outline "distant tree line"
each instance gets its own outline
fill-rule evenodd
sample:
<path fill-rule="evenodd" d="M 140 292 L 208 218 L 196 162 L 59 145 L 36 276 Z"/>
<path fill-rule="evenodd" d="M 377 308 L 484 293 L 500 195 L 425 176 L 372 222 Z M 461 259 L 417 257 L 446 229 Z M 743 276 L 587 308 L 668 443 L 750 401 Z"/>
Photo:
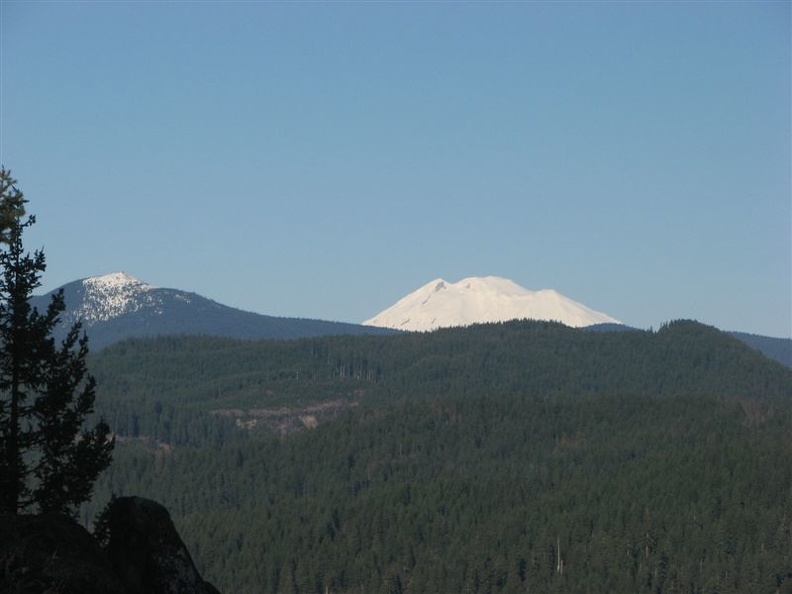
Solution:
<path fill-rule="evenodd" d="M 345 336 L 287 341 L 244 341 L 207 337 L 171 337 L 131 340 L 107 348 L 91 358 L 90 367 L 98 382 L 100 411 L 118 434 L 134 437 L 147 436 L 175 445 L 203 445 L 210 434 L 215 442 L 244 437 L 233 429 L 233 421 L 205 414 L 217 409 L 296 407 L 339 398 L 356 399 L 362 406 L 379 406 L 397 401 L 438 397 L 456 399 L 495 393 L 514 393 L 529 397 L 569 397 L 582 399 L 611 394 L 666 396 L 695 393 L 727 398 L 757 398 L 770 403 L 789 401 L 792 372 L 722 332 L 695 322 L 678 320 L 654 332 L 586 332 L 547 322 L 515 322 L 383 337 Z"/>

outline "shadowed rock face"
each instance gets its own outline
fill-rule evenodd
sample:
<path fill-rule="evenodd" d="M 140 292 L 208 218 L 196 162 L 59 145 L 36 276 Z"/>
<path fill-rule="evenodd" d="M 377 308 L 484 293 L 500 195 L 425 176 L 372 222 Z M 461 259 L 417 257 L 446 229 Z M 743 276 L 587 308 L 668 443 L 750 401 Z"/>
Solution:
<path fill-rule="evenodd" d="M 108 544 L 104 551 L 91 534 L 70 517 L 52 513 L 37 515 L 0 515 L 0 594 L 220 594 L 213 586 L 201 578 L 166 509 L 155 501 L 134 497 L 114 499 L 106 513 Z"/>
<path fill-rule="evenodd" d="M 89 594 L 126 594 L 126 590 L 94 538 L 81 526 L 67 516 L 51 513 L 39 515 L 0 515 L 0 592 L 16 593 Z"/>
<path fill-rule="evenodd" d="M 126 587 L 127 594 L 217 594 L 217 590 L 202 579 L 195 567 L 189 553 L 178 534 L 166 509 L 154 501 L 136 497 L 125 497 L 114 500 L 109 509 L 107 518 L 110 537 L 107 550 L 111 562 L 116 572 Z"/>

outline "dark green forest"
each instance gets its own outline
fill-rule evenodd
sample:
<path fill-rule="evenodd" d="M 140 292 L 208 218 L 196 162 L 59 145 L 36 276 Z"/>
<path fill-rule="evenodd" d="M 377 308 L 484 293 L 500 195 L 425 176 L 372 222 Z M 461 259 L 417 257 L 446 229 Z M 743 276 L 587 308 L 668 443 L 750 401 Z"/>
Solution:
<path fill-rule="evenodd" d="M 167 505 L 201 572 L 223 592 L 686 592 L 792 592 L 792 372 L 712 327 L 680 320 L 653 332 L 585 332 L 546 322 L 518 322 L 408 334 L 249 342 L 203 337 L 173 337 L 126 341 L 95 354 L 89 364 L 98 381 L 97 406 L 118 436 L 114 462 L 96 484 L 94 500 L 81 511 L 87 524 L 113 495 L 142 495 Z"/>

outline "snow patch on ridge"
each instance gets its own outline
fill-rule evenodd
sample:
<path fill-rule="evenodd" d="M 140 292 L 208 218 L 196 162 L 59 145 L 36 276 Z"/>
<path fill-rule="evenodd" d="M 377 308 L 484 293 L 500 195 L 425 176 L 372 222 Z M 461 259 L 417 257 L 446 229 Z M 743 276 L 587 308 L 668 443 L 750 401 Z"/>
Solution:
<path fill-rule="evenodd" d="M 111 292 L 131 287 L 138 287 L 147 290 L 155 288 L 154 286 L 139 280 L 122 271 L 83 279 L 83 284 L 87 287 L 91 287 L 103 292 Z"/>
<path fill-rule="evenodd" d="M 389 308 L 363 323 L 365 325 L 420 331 L 429 331 L 443 327 L 464 326 L 476 323 L 499 322 L 517 319 L 531 319 L 557 321 L 572 327 L 581 327 L 604 323 L 621 323 L 616 319 L 574 301 L 551 289 L 531 291 L 505 278 L 490 276 L 466 278 L 456 283 L 449 283 L 441 278 L 436 279 L 401 299 Z"/>
<path fill-rule="evenodd" d="M 110 274 L 83 279 L 84 296 L 82 302 L 75 310 L 74 314 L 77 319 L 81 319 L 88 325 L 98 322 L 106 321 L 124 314 L 138 311 L 144 308 L 153 306 L 156 310 L 161 304 L 161 300 L 156 293 L 151 291 L 157 287 L 141 281 L 123 272 L 116 272 Z"/>

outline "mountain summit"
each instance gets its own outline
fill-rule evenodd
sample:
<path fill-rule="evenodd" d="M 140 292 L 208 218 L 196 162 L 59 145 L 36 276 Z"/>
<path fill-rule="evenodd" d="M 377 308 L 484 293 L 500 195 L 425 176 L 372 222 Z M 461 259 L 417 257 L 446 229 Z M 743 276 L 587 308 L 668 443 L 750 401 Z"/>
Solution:
<path fill-rule="evenodd" d="M 80 295 L 80 299 L 74 300 L 75 306 L 69 313 L 75 320 L 82 319 L 85 326 L 90 326 L 96 323 L 106 321 L 124 314 L 139 311 L 148 306 L 156 306 L 161 300 L 157 298 L 156 292 L 152 292 L 156 287 L 141 281 L 122 271 L 110 274 L 83 279 L 80 287 L 74 287 Z"/>
<path fill-rule="evenodd" d="M 622 324 L 618 320 L 572 300 L 553 290 L 531 291 L 505 278 L 489 276 L 466 278 L 456 283 L 450 283 L 440 278 L 432 281 L 401 299 L 392 306 L 363 323 L 365 325 L 415 331 L 429 331 L 443 327 L 464 326 L 477 323 L 496 322 L 518 319 L 530 319 L 556 321 L 572 327 L 582 327 L 605 323 Z"/>

